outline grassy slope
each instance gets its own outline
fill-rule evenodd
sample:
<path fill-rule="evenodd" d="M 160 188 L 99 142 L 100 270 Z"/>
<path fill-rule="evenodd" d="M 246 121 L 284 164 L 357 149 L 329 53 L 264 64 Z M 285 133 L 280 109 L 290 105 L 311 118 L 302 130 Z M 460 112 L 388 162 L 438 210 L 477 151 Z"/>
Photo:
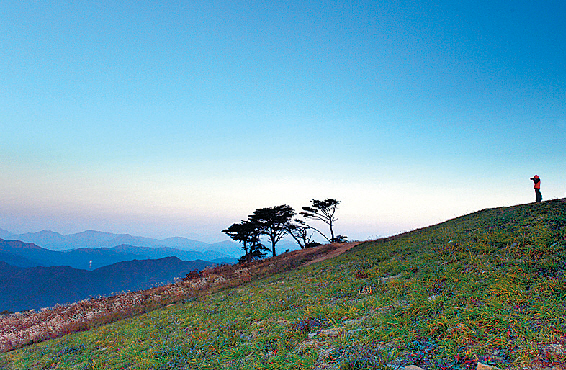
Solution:
<path fill-rule="evenodd" d="M 10 369 L 290 369 L 333 368 L 337 369 L 396 368 L 410 364 L 432 369 L 449 368 L 454 369 L 475 368 L 476 360 L 503 368 L 539 368 L 566 363 L 566 275 L 566 201 L 556 200 L 542 203 L 486 210 L 382 241 L 364 243 L 340 257 L 199 298 L 140 316 L 0 355 L 0 365 Z"/>

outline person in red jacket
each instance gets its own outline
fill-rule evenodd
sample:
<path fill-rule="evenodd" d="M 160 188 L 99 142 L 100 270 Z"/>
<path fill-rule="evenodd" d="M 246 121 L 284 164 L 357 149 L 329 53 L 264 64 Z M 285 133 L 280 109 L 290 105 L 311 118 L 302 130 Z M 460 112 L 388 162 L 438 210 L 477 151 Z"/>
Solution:
<path fill-rule="evenodd" d="M 542 196 L 540 190 L 541 183 L 540 179 L 538 175 L 536 175 L 530 179 L 533 180 L 534 184 L 534 188 L 536 197 L 536 202 L 541 202 L 542 200 Z"/>

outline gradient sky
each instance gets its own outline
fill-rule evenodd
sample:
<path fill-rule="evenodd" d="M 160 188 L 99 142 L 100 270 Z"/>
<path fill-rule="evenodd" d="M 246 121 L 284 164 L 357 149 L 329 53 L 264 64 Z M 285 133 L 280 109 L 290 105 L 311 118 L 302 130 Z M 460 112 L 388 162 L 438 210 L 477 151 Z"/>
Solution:
<path fill-rule="evenodd" d="M 312 199 L 336 198 L 341 201 L 335 231 L 360 240 L 425 226 L 480 209 L 526 203 L 535 200 L 530 176 L 541 175 L 543 199 L 566 197 L 566 2 L 562 0 L 520 1 L 475 0 L 393 1 L 239 1 L 211 0 L 171 1 L 3 1 L 0 9 L 0 228 L 19 233 L 49 229 L 66 234 L 91 229 L 153 237 L 188 236 L 210 241 L 225 239 L 219 230 L 245 218 L 257 208 L 288 204 L 298 210 Z"/>

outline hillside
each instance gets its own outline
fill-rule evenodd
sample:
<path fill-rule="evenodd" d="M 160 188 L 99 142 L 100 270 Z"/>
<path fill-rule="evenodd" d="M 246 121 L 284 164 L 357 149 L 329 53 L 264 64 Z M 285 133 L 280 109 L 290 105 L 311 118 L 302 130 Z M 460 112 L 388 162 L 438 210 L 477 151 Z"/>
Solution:
<path fill-rule="evenodd" d="M 183 301 L 139 316 L 0 355 L 0 364 L 7 369 L 36 369 L 43 368 L 76 369 L 402 369 L 410 365 L 428 369 L 560 369 L 566 369 L 566 249 L 566 201 L 554 200 L 541 203 L 484 210 L 439 224 L 386 239 L 362 243 L 340 256 L 254 280 L 239 286 L 189 296 Z"/>

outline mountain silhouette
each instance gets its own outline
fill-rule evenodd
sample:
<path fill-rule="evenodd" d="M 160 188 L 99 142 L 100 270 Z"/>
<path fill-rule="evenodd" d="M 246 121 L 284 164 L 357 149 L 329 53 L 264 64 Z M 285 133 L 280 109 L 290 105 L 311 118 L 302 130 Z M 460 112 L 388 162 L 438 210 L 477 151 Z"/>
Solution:
<path fill-rule="evenodd" d="M 239 245 L 229 240 L 217 243 L 207 243 L 195 240 L 179 237 L 167 238 L 163 240 L 129 235 L 130 234 L 119 234 L 90 230 L 68 235 L 63 235 L 57 232 L 46 230 L 38 232 L 30 232 L 17 235 L 4 230 L 0 229 L 0 238 L 19 240 L 29 243 L 33 243 L 47 249 L 59 251 L 82 248 L 110 248 L 115 246 L 124 244 L 145 247 L 155 248 L 162 247 L 173 248 L 181 250 L 191 250 L 200 252 L 209 251 L 213 251 L 233 257 L 239 257 L 241 254 L 241 249 Z"/>
<path fill-rule="evenodd" d="M 184 261 L 205 260 L 217 263 L 235 263 L 236 259 L 215 251 L 207 251 L 201 252 L 162 247 L 160 248 L 139 247 L 128 245 L 121 245 L 110 248 L 83 248 L 61 251 L 48 250 L 32 243 L 25 243 L 21 241 L 0 239 L 0 260 L 16 267 L 61 266 L 68 266 L 80 269 L 90 270 L 123 261 L 154 259 L 168 257 L 177 257 Z"/>

